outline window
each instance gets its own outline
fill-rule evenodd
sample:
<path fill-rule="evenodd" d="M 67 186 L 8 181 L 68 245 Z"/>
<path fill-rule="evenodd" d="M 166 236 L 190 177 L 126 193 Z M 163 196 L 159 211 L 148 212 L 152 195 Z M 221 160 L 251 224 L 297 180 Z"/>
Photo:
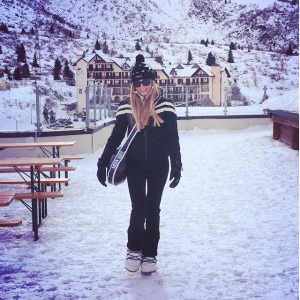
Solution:
<path fill-rule="evenodd" d="M 201 88 L 201 93 L 208 92 L 209 92 L 209 85 L 202 85 Z"/>
<path fill-rule="evenodd" d="M 200 99 L 210 99 L 208 94 L 200 94 Z"/>
<path fill-rule="evenodd" d="M 79 90 L 79 94 L 82 94 L 83 92 L 81 87 Z"/>

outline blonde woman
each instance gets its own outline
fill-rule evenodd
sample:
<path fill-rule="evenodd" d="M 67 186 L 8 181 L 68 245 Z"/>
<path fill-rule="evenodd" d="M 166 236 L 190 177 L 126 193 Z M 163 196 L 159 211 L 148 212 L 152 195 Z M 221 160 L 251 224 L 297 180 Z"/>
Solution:
<path fill-rule="evenodd" d="M 118 108 L 115 125 L 98 162 L 98 169 L 97 176 L 100 183 L 106 187 L 106 175 L 109 159 L 123 139 L 127 131 L 129 132 L 133 126 L 137 124 L 137 133 L 127 152 L 128 158 L 126 171 L 128 187 L 131 200 L 131 213 L 128 231 L 127 254 L 125 264 L 126 269 L 131 272 L 153 273 L 157 268 L 157 252 L 160 235 L 159 227 L 160 215 L 160 203 L 169 172 L 169 157 L 171 167 L 169 180 L 171 180 L 170 187 L 175 188 L 180 181 L 182 165 L 175 108 L 172 101 L 162 96 L 160 90 L 155 81 L 155 72 L 144 62 L 144 58 L 141 54 L 136 57 L 136 62 L 132 72 L 130 98 L 121 102 Z"/>

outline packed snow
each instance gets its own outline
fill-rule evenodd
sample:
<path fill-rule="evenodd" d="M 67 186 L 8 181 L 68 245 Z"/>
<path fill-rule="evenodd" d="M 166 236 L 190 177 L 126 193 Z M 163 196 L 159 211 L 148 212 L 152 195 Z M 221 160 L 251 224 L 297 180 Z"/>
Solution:
<path fill-rule="evenodd" d="M 206 130 L 198 128 L 179 132 L 183 164 L 182 180 L 174 190 L 166 186 L 161 205 L 161 238 L 158 251 L 158 271 L 150 276 L 127 272 L 124 268 L 130 207 L 130 200 L 126 183 L 117 187 L 109 186 L 105 189 L 96 179 L 96 163 L 102 152 L 102 148 L 91 154 L 85 152 L 83 160 L 71 162 L 78 169 L 70 174 L 70 184 L 63 187 L 64 197 L 60 199 L 49 199 L 48 214 L 39 230 L 40 239 L 34 243 L 31 222 L 31 212 L 18 201 L 0 209 L 0 218 L 20 218 L 23 222 L 21 226 L 14 228 L 0 228 L 0 299 L 49 300 L 79 299 L 104 300 L 203 300 L 229 300 L 236 299 L 290 300 L 299 299 L 299 153 L 283 143 L 272 140 L 272 124 L 239 130 L 211 129 Z M 179 116 L 235 115 L 264 114 L 266 110 L 280 109 L 295 112 L 299 112 L 299 67 L 298 56 L 288 57 L 271 52 L 234 50 L 235 65 L 226 64 L 232 76 L 230 84 L 236 83 L 251 105 L 235 107 L 176 107 Z M 33 81 L 12 82 L 12 88 L 0 93 L 0 131 L 15 131 L 34 130 L 36 121 L 36 98 Z M 50 103 L 58 118 L 68 118 L 73 116 L 63 106 L 76 101 L 76 88 L 48 78 L 37 81 L 41 89 L 40 106 Z M 204 63 L 208 51 L 212 51 L 222 65 L 227 60 L 228 46 L 211 45 L 209 49 L 195 44 L 174 44 L 160 43 L 159 52 L 167 63 L 185 63 L 188 49 L 192 51 L 195 62 Z M 250 3 L 265 7 L 274 4 L 274 0 L 263 1 L 253 0 L 249 1 L 231 0 L 241 4 Z M 182 40 L 194 40 L 193 31 L 183 31 Z M 41 50 L 42 66 L 53 64 L 43 60 L 48 57 L 46 48 Z M 21 186 L 1 186 L 1 190 L 23 191 Z M 95 41 L 93 35 L 83 48 L 90 48 Z M 266 86 L 269 99 L 260 103 Z M 57 52 L 62 55 L 59 47 L 51 51 L 52 61 Z M 85 122 L 78 122 L 73 125 L 84 128 Z M 150 48 L 156 49 L 157 45 L 149 41 Z M 74 55 L 66 52 L 67 57 L 74 60 Z M 126 44 L 121 47 L 126 52 Z"/>
<path fill-rule="evenodd" d="M 236 299 L 291 300 L 298 299 L 298 281 L 299 175 L 299 152 L 280 142 L 272 140 L 272 124 L 239 130 L 197 129 L 179 132 L 183 164 L 182 180 L 174 190 L 166 186 L 161 205 L 161 238 L 158 251 L 158 270 L 150 276 L 127 272 L 124 267 L 127 237 L 127 229 L 130 213 L 130 200 L 126 183 L 116 187 L 110 186 L 106 188 L 100 185 L 96 177 L 96 164 L 103 148 L 92 154 L 85 154 L 83 160 L 72 162 L 78 169 L 70 174 L 70 185 L 63 187 L 64 198 L 49 201 L 47 217 L 40 228 L 40 240 L 33 242 L 30 212 L 19 202 L 15 201 L 10 206 L 1 208 L 1 218 L 21 218 L 24 223 L 17 228 L 0 228 L 0 299 L 23 299 L 27 300 L 44 299 L 120 299 L 124 300 L 151 299 L 163 300 Z M 7 186 L 0 189 L 13 190 L 22 188 L 18 187 Z"/>

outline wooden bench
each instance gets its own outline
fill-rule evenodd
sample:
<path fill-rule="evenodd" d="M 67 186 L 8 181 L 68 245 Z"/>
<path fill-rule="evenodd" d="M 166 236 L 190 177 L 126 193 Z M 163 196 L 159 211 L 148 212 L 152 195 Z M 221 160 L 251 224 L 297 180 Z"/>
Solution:
<path fill-rule="evenodd" d="M 0 195 L 0 206 L 6 206 L 11 205 L 9 204 L 13 201 L 15 193 L 11 192 L 1 192 Z"/>
<path fill-rule="evenodd" d="M 60 191 L 56 191 L 58 192 L 29 192 L 19 193 L 15 193 L 13 199 L 18 200 L 24 200 L 33 199 L 42 200 L 50 198 L 55 199 L 53 198 L 58 198 L 63 197 L 63 193 Z"/>
<path fill-rule="evenodd" d="M 61 155 L 60 158 L 62 158 L 64 161 L 64 167 L 67 168 L 68 168 L 68 165 L 70 161 L 75 160 L 80 160 L 84 158 L 84 156 L 80 155 Z M 68 171 L 65 171 L 65 177 L 68 177 Z M 68 185 L 68 183 L 64 184 L 67 185 Z"/>
<path fill-rule="evenodd" d="M 20 220 L 6 219 L 8 220 L 4 219 L 2 220 L 0 220 L 0 227 L 14 227 L 18 226 L 22 224 L 22 220 Z"/>
<path fill-rule="evenodd" d="M 44 178 L 40 179 L 40 183 L 43 184 L 49 185 L 53 184 L 62 183 L 67 183 L 69 180 L 69 178 L 53 178 L 49 177 L 51 178 Z M 0 179 L 0 184 L 12 185 L 23 184 L 27 184 L 27 182 L 21 179 Z M 34 182 L 37 183 L 37 181 Z"/>
<path fill-rule="evenodd" d="M 65 177 L 63 178 L 68 178 L 68 172 L 71 171 L 75 171 L 76 169 L 76 167 L 72 166 L 54 166 L 56 167 L 50 166 L 44 166 L 39 168 L 40 172 L 46 177 L 55 178 L 54 172 L 58 172 L 58 178 L 60 178 L 60 172 L 65 172 Z M 16 173 L 14 172 L 28 173 L 30 172 L 30 168 L 26 167 L 19 168 L 16 170 L 15 168 L 11 167 L 3 167 L 1 168 L 0 169 L 0 173 Z M 45 174 L 45 172 L 50 172 L 49 176 Z M 61 182 L 58 182 L 59 186 L 60 189 L 61 187 Z M 63 183 L 66 185 L 68 185 L 68 181 Z"/>
<path fill-rule="evenodd" d="M 59 189 L 61 189 L 61 184 L 63 184 L 67 185 L 69 181 L 69 178 L 56 178 L 48 177 L 46 178 L 42 178 L 40 179 L 41 187 L 43 191 L 47 191 L 47 187 L 50 186 L 51 190 L 51 191 L 55 191 L 57 188 L 56 184 L 60 185 L 59 186 Z M 6 185 L 27 185 L 29 188 L 31 184 L 30 180 L 26 181 L 22 179 L 0 179 L 0 186 L 1 184 Z M 34 181 L 34 184 L 37 184 L 38 182 L 39 181 Z"/>
<path fill-rule="evenodd" d="M 270 110 L 268 114 L 272 117 L 273 125 L 273 140 L 279 140 L 289 145 L 292 149 L 297 150 L 299 149 L 299 114 L 281 110 Z"/>
<path fill-rule="evenodd" d="M 80 160 L 84 158 L 84 156 L 80 155 L 60 155 L 60 159 L 61 158 L 66 162 L 68 163 L 69 162 L 73 160 Z"/>
<path fill-rule="evenodd" d="M 49 166 L 45 167 L 41 167 L 38 169 L 42 172 L 49 172 L 66 171 L 72 171 L 76 170 L 76 167 L 72 166 L 64 167 L 66 166 L 56 166 L 54 167 Z M 18 168 L 18 171 L 15 168 L 11 167 L 2 167 L 4 168 L 0 168 L 0 173 L 8 173 L 23 172 L 30 172 L 30 168 L 24 167 L 26 168 Z"/>
<path fill-rule="evenodd" d="M 42 222 L 42 218 L 46 217 L 48 213 L 47 204 L 47 199 L 52 198 L 52 199 L 59 198 L 63 197 L 63 193 L 58 191 L 59 192 L 53 191 L 55 192 L 35 192 L 15 193 L 14 198 L 15 200 L 19 200 L 31 211 L 32 215 L 32 220 L 33 230 L 35 233 L 35 240 L 39 239 L 38 238 L 38 230 L 39 224 L 40 226 Z M 32 200 L 32 204 L 31 208 L 26 202 L 25 204 L 24 200 Z M 37 200 L 38 204 L 39 205 L 34 205 L 34 204 Z"/>
<path fill-rule="evenodd" d="M 0 206 L 6 206 L 10 205 L 14 198 L 14 194 L 16 193 L 10 192 L 0 192 Z M 22 222 L 21 220 L 6 219 L 0 220 L 0 227 L 13 227 L 18 226 L 23 223 Z"/>

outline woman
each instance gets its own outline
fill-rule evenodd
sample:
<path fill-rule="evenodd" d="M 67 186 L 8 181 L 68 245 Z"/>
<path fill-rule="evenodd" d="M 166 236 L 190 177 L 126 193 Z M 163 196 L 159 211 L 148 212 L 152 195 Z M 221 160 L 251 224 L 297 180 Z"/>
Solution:
<path fill-rule="evenodd" d="M 176 187 L 180 180 L 182 167 L 176 115 L 173 103 L 168 99 L 164 98 L 155 82 L 155 72 L 144 63 L 144 58 L 141 54 L 136 57 L 136 63 L 132 72 L 132 81 L 130 93 L 130 99 L 122 101 L 118 108 L 115 125 L 98 162 L 98 169 L 97 176 L 101 184 L 106 186 L 106 171 L 111 156 L 122 141 L 127 131 L 130 132 L 135 123 L 137 127 L 137 133 L 127 152 L 128 159 L 126 173 L 132 207 L 128 232 L 127 254 L 125 266 L 128 271 L 135 272 L 141 269 L 141 273 L 151 273 L 157 270 L 157 251 L 160 234 L 159 230 L 160 204 L 163 191 L 169 172 L 169 156 L 171 161 L 170 182 L 170 188 Z"/>

